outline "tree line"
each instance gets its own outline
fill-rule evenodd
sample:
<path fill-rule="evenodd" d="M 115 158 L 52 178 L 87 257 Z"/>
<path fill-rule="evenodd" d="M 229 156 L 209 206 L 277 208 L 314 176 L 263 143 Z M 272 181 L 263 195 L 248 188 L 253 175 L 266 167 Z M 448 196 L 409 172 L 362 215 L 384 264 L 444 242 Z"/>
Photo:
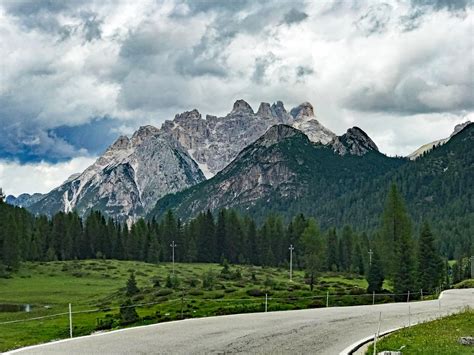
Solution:
<path fill-rule="evenodd" d="M 8 205 L 0 198 L 0 273 L 18 268 L 21 261 L 45 261 L 102 258 L 143 261 L 157 263 L 171 260 L 171 243 L 175 242 L 175 262 L 222 262 L 226 259 L 229 263 L 287 267 L 289 260 L 289 245 L 293 246 L 293 261 L 295 269 L 305 269 L 311 288 L 320 273 L 327 271 L 354 273 L 367 276 L 369 283 L 369 291 L 382 292 L 384 279 L 392 280 L 396 294 L 422 289 L 428 292 L 442 285 L 468 277 L 469 263 L 464 258 L 451 267 L 442 257 L 429 224 L 424 221 L 418 237 L 413 234 L 413 224 L 406 209 L 405 202 L 394 184 L 388 194 L 377 233 L 357 232 L 349 226 L 322 230 L 314 218 L 299 213 L 287 224 L 280 215 L 269 215 L 260 226 L 251 217 L 230 209 L 223 209 L 214 214 L 209 211 L 201 213 L 185 224 L 169 210 L 160 220 L 139 220 L 129 227 L 94 211 L 82 219 L 74 212 L 67 213 L 59 212 L 50 219 L 43 216 L 33 216 L 24 209 Z"/>

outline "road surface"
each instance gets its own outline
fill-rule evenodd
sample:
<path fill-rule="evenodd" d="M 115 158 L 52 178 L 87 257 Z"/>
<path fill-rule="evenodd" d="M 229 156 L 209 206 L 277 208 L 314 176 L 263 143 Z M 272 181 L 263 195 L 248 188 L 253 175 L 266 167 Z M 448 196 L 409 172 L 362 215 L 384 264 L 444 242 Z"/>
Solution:
<path fill-rule="evenodd" d="M 246 353 L 270 354 L 338 354 L 349 345 L 375 333 L 378 326 L 379 313 L 382 312 L 381 331 L 409 325 L 409 305 L 411 313 L 410 320 L 412 324 L 455 312 L 466 306 L 474 307 L 474 288 L 464 290 L 447 290 L 441 295 L 440 300 L 406 303 L 399 303 L 363 306 L 341 307 L 234 315 L 184 320 L 121 330 L 20 349 L 10 353 L 29 354 L 208 354 Z"/>

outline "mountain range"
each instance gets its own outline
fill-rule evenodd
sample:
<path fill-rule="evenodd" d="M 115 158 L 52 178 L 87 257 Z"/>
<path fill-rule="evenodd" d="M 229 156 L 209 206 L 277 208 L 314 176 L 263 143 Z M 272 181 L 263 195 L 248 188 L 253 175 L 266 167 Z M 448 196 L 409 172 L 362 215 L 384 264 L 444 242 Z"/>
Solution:
<path fill-rule="evenodd" d="M 207 115 L 205 120 L 196 109 L 179 114 L 172 120 L 165 121 L 160 128 L 149 126 L 140 127 L 131 138 L 124 136 L 119 137 L 96 162 L 81 173 L 73 175 L 59 187 L 44 195 L 35 195 L 34 199 L 29 200 L 26 196 L 17 202 L 10 196 L 11 203 L 20 204 L 35 213 L 44 213 L 50 216 L 60 211 L 76 211 L 82 216 L 93 210 L 99 210 L 105 214 L 118 220 L 132 222 L 148 214 L 159 199 L 169 193 L 180 191 L 212 177 L 227 166 L 242 150 L 260 137 L 271 127 L 278 124 L 290 125 L 306 133 L 311 142 L 329 145 L 341 155 L 348 154 L 363 155 L 366 149 L 377 149 L 376 145 L 365 135 L 365 146 L 358 148 L 350 143 L 351 131 L 340 137 L 320 124 L 314 114 L 313 106 L 306 102 L 287 112 L 281 100 L 273 104 L 261 103 L 256 113 L 245 100 L 236 100 L 230 113 L 222 117 Z"/>
<path fill-rule="evenodd" d="M 421 158 L 411 162 L 407 159 L 389 157 L 379 152 L 377 146 L 363 130 L 357 127 L 349 128 L 345 134 L 338 136 L 319 123 L 315 116 L 313 106 L 306 102 L 288 111 L 280 100 L 273 104 L 261 103 L 256 113 L 244 100 L 237 100 L 229 114 L 221 117 L 207 115 L 204 119 L 196 109 L 176 115 L 173 120 L 165 121 L 160 128 L 149 126 L 140 127 L 131 137 L 121 136 L 84 172 L 72 176 L 60 186 L 46 194 L 22 195 L 17 198 L 9 195 L 7 202 L 25 207 L 34 213 L 52 215 L 60 211 L 77 211 L 81 216 L 98 209 L 107 216 L 131 223 L 142 217 L 159 217 L 168 208 L 175 210 L 179 216 L 186 219 L 201 211 L 232 207 L 263 217 L 266 213 L 277 212 L 289 217 L 299 212 L 312 213 L 324 222 L 350 223 L 362 213 L 354 212 L 353 206 L 366 211 L 376 210 L 381 204 L 365 205 L 358 200 L 382 193 L 390 179 L 394 179 L 398 173 L 419 165 Z M 424 150 L 432 152 L 410 155 L 410 159 L 431 155 L 440 148 L 438 143 Z M 445 146 L 468 126 L 473 126 L 468 123 L 458 126 L 450 138 L 443 141 Z M 368 195 L 355 198 L 358 192 L 367 190 Z M 365 225 L 372 223 L 371 218 L 365 218 Z"/>

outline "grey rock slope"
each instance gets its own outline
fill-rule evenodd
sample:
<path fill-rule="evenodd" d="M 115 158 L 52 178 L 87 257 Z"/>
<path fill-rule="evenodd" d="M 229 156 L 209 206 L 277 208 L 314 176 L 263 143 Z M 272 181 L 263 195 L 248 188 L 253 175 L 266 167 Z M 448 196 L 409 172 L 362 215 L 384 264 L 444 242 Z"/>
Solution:
<path fill-rule="evenodd" d="M 377 150 L 376 146 L 364 132 L 356 128 L 350 130 L 340 138 L 319 123 L 315 116 L 313 106 L 307 101 L 288 112 L 281 101 L 271 104 L 262 102 L 256 113 L 249 104 L 243 100 L 236 100 L 230 113 L 222 117 L 207 115 L 205 120 L 196 109 L 179 114 L 172 120 L 165 121 L 160 129 L 150 126 L 141 127 L 131 138 L 121 136 L 95 163 L 80 174 L 75 174 L 60 186 L 28 206 L 31 211 L 51 215 L 59 211 L 69 211 L 76 210 L 81 216 L 94 209 L 102 211 L 107 215 L 118 219 L 132 221 L 147 214 L 161 197 L 167 194 L 177 192 L 212 177 L 234 160 L 243 149 L 253 143 L 273 126 L 284 123 L 305 133 L 311 142 L 331 146 L 341 155 L 349 154 L 362 155 L 372 149 Z"/>
<path fill-rule="evenodd" d="M 38 213 L 54 214 L 59 211 L 69 211 L 76 210 L 81 216 L 92 210 L 99 210 L 106 214 L 119 220 L 132 222 L 152 208 L 158 199 L 168 193 L 175 192 L 204 180 L 204 176 L 195 163 L 177 142 L 162 135 L 156 127 L 146 126 L 140 128 L 130 139 L 125 136 L 119 137 L 96 162 L 78 176 L 70 178 L 64 184 L 47 194 L 39 201 L 28 208 L 33 212 Z"/>
<path fill-rule="evenodd" d="M 351 154 L 352 155 L 362 156 L 363 155 L 370 151 L 378 151 L 378 147 L 376 145 L 372 140 L 364 131 L 357 127 L 349 128 L 346 133 L 339 137 L 336 137 L 331 141 L 334 151 L 341 155 Z"/>
<path fill-rule="evenodd" d="M 311 141 L 326 144 L 332 141 L 336 136 L 335 134 L 320 124 L 315 117 L 312 105 L 306 102 L 291 110 L 291 114 L 287 112 L 282 102 L 278 101 L 271 105 L 262 101 L 256 113 L 248 103 L 243 100 L 237 100 L 234 104 L 231 112 L 223 117 L 207 115 L 205 120 L 198 111 L 194 110 L 176 115 L 173 121 L 166 121 L 160 130 L 169 134 L 178 140 L 181 144 L 199 165 L 208 179 L 213 176 L 232 161 L 240 151 L 260 137 L 272 126 L 278 124 L 288 124 L 306 133 Z"/>
<path fill-rule="evenodd" d="M 309 206 L 318 205 L 327 205 L 338 196 L 351 191 L 357 184 L 377 176 L 399 166 L 403 162 L 387 157 L 379 152 L 370 138 L 358 128 L 352 128 L 344 136 L 333 138 L 339 142 L 337 146 L 312 142 L 306 134 L 289 125 L 280 124 L 273 126 L 254 142 L 241 151 L 233 161 L 212 178 L 176 194 L 169 194 L 158 201 L 156 207 L 150 212 L 149 217 L 160 217 L 170 208 L 179 216 L 186 219 L 206 210 L 214 211 L 223 208 L 236 208 L 254 215 L 276 211 L 291 214 L 289 206 L 296 206 L 295 210 L 301 211 Z"/>

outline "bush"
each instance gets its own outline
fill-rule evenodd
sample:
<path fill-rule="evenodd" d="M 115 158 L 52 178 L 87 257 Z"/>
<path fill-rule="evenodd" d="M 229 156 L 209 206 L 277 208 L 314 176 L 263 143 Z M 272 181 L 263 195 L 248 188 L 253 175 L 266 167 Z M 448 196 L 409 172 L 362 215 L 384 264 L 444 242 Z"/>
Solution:
<path fill-rule="evenodd" d="M 171 288 L 175 289 L 179 287 L 180 283 L 180 281 L 176 275 L 174 275 L 168 274 L 165 285 L 167 288 Z"/>
<path fill-rule="evenodd" d="M 211 290 L 213 288 L 215 281 L 216 277 L 214 273 L 211 269 L 203 274 L 203 278 L 202 280 L 203 284 L 203 288 Z"/>
<path fill-rule="evenodd" d="M 152 284 L 154 288 L 158 288 L 161 287 L 160 279 L 157 277 L 153 277 L 151 280 Z"/>
<path fill-rule="evenodd" d="M 246 292 L 249 296 L 256 297 L 261 297 L 265 296 L 265 291 L 258 289 L 250 289 Z"/>
<path fill-rule="evenodd" d="M 193 287 L 194 288 L 198 286 L 199 282 L 199 280 L 194 278 L 190 280 L 189 283 L 190 287 Z"/>
<path fill-rule="evenodd" d="M 132 301 L 128 298 L 120 307 L 120 319 L 121 319 L 120 323 L 123 325 L 131 324 L 137 321 L 139 318 L 134 306 L 132 305 Z"/>
<path fill-rule="evenodd" d="M 204 292 L 198 289 L 193 289 L 189 291 L 188 294 L 192 296 L 199 296 L 204 294 Z"/>
<path fill-rule="evenodd" d="M 468 279 L 453 285 L 453 288 L 458 289 L 470 288 L 474 288 L 474 279 Z"/>
<path fill-rule="evenodd" d="M 267 288 L 273 288 L 274 284 L 275 286 L 275 281 L 271 278 L 267 276 L 266 280 L 265 278 L 264 286 Z"/>
<path fill-rule="evenodd" d="M 169 295 L 173 293 L 173 290 L 171 289 L 161 289 L 153 293 L 155 297 L 156 296 L 165 296 Z"/>

